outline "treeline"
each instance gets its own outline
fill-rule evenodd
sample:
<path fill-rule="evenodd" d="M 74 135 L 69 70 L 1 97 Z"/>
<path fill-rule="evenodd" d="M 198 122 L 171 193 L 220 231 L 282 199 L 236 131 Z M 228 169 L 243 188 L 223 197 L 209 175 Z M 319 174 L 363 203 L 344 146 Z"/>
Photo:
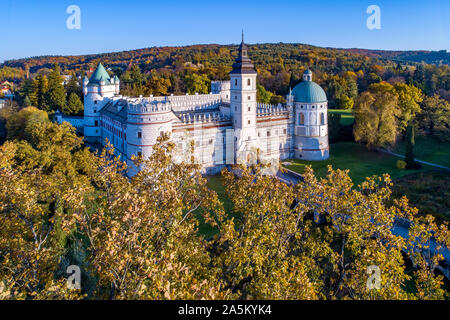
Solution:
<path fill-rule="evenodd" d="M 352 103 L 349 99 L 355 99 L 355 92 L 364 92 L 369 85 L 383 80 L 391 83 L 403 82 L 417 86 L 430 96 L 436 93 L 449 100 L 450 80 L 450 68 L 447 66 L 403 64 L 376 57 L 371 57 L 345 50 L 315 47 L 307 45 L 279 43 L 281 44 L 258 44 L 249 46 L 249 52 L 258 72 L 258 82 L 271 94 L 277 96 L 273 102 L 280 101 L 301 79 L 303 71 L 309 67 L 314 71 L 314 79 L 326 89 L 332 107 L 349 107 Z M 26 71 L 30 71 L 34 78 L 37 74 L 48 75 L 53 67 L 54 63 L 58 63 L 66 74 L 74 73 L 79 76 L 94 70 L 100 61 L 110 69 L 111 73 L 119 76 L 128 86 L 123 92 L 135 95 L 144 93 L 159 94 L 171 93 L 182 94 L 196 90 L 200 93 L 208 91 L 208 82 L 212 80 L 227 80 L 231 66 L 237 54 L 238 46 L 206 45 L 196 46 L 150 48 L 123 52 L 84 56 L 42 57 L 8 61 L 4 63 L 4 69 L 17 71 L 17 77 L 23 77 Z M 353 80 L 358 84 L 356 90 Z M 135 69 L 139 68 L 141 75 Z"/>
<path fill-rule="evenodd" d="M 210 189 L 197 163 L 176 163 L 172 160 L 174 145 L 165 137 L 160 137 L 149 160 L 134 159 L 144 169 L 131 179 L 124 176 L 125 164 L 114 158 L 111 146 L 99 154 L 90 153 L 69 123 L 59 125 L 49 121 L 46 112 L 27 107 L 8 120 L 9 140 L 0 147 L 0 291 L 0 299 L 336 299 L 443 299 L 449 295 L 444 287 L 443 276 L 435 273 L 443 258 L 440 253 L 429 249 L 430 241 L 436 241 L 438 250 L 450 247 L 448 224 L 438 225 L 431 216 L 420 218 L 404 197 L 388 205 L 392 184 L 388 175 L 369 178 L 359 186 L 354 186 L 346 171 L 330 169 L 327 179 L 317 179 L 311 169 L 306 169 L 303 182 L 293 186 L 261 173 L 262 164 L 251 168 L 235 167 L 242 173 L 238 176 L 225 169 L 222 174 L 227 196 L 231 202 L 233 215 L 228 215 L 216 193 Z M 82 271 L 80 290 L 70 290 L 66 283 L 67 267 L 77 265 Z M 410 221 L 408 236 L 403 238 L 392 233 L 394 225 L 405 219 Z M 205 239 L 199 232 L 200 223 L 216 232 L 212 239 Z M 369 282 L 368 268 L 378 268 L 380 277 L 375 283 Z"/>

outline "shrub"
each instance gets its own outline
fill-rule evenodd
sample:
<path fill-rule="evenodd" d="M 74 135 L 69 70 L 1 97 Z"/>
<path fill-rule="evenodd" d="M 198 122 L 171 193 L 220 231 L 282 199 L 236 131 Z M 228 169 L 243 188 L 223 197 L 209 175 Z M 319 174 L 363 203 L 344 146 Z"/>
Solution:
<path fill-rule="evenodd" d="M 400 169 L 405 169 L 407 164 L 406 162 L 402 160 L 398 160 L 397 163 L 397 168 Z"/>

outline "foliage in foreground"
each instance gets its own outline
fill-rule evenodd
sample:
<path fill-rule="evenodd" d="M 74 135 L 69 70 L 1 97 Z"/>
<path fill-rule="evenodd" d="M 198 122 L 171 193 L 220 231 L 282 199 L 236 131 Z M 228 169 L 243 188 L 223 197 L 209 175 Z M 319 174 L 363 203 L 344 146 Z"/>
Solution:
<path fill-rule="evenodd" d="M 440 248 L 450 247 L 448 225 L 437 225 L 431 217 L 417 217 L 417 209 L 409 207 L 406 197 L 388 205 L 392 184 L 389 176 L 368 178 L 355 189 L 347 171 L 329 169 L 328 178 L 318 180 L 310 167 L 304 174 L 304 182 L 293 186 L 285 185 L 272 177 L 262 175 L 259 167 L 246 168 L 236 167 L 234 171 L 223 170 L 227 193 L 240 219 L 227 218 L 216 193 L 209 189 L 196 163 L 175 163 L 172 158 L 173 145 L 165 136 L 155 145 L 153 154 L 148 160 L 135 162 L 144 169 L 129 180 L 123 174 L 126 166 L 115 157 L 111 146 L 97 156 L 86 149 L 72 127 L 44 121 L 27 129 L 27 140 L 7 141 L 0 150 L 0 299 L 64 299 L 87 298 L 110 299 L 444 299 L 443 277 L 433 273 L 443 256 L 427 248 L 432 237 Z M 69 291 L 64 283 L 65 269 L 70 264 L 78 264 L 83 270 L 82 291 Z M 372 264 L 381 269 L 381 289 L 369 290 L 367 286 L 367 268 Z M 219 232 L 212 240 L 206 241 L 198 232 L 198 214 Z M 405 239 L 392 233 L 392 227 L 402 219 L 410 219 L 409 238 Z M 412 276 L 405 271 L 405 260 L 413 258 L 416 267 Z M 414 282 L 414 291 L 406 289 L 406 282 Z"/>

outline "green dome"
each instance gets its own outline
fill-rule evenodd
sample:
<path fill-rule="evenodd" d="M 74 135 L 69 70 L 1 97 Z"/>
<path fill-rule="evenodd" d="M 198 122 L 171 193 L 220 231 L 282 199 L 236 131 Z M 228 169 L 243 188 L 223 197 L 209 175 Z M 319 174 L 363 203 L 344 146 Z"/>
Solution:
<path fill-rule="evenodd" d="M 105 84 L 110 84 L 110 77 L 109 75 L 101 63 L 100 63 L 97 68 L 92 75 L 89 80 L 89 83 L 92 84 L 97 83 L 98 85 L 101 81 L 105 81 Z"/>
<path fill-rule="evenodd" d="M 312 103 L 318 103 L 327 102 L 327 98 L 325 93 L 323 89 L 319 85 L 312 81 L 302 81 L 293 89 L 292 94 L 295 102 Z"/>

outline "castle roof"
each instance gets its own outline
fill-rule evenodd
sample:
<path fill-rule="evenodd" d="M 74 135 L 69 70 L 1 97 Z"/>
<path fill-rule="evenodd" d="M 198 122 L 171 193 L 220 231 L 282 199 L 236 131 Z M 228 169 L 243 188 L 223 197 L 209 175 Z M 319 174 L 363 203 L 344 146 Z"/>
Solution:
<path fill-rule="evenodd" d="M 256 74 L 256 71 L 254 70 L 254 66 L 248 56 L 248 48 L 246 44 L 244 43 L 243 34 L 242 37 L 242 41 L 239 48 L 239 52 L 238 56 L 235 61 L 235 62 L 232 66 L 233 70 L 229 73 L 231 74 Z"/>
<path fill-rule="evenodd" d="M 304 75 L 307 75 L 309 77 L 304 77 L 304 80 L 295 86 L 296 87 L 292 90 L 292 94 L 294 98 L 294 102 L 311 103 L 318 103 L 327 102 L 327 97 L 325 91 L 316 83 L 312 81 L 312 73 L 309 69 L 304 72 Z"/>
<path fill-rule="evenodd" d="M 97 68 L 91 76 L 89 80 L 89 83 L 92 84 L 101 84 L 99 83 L 104 80 L 105 84 L 110 84 L 110 81 L 111 79 L 109 75 L 101 63 L 100 62 Z"/>

